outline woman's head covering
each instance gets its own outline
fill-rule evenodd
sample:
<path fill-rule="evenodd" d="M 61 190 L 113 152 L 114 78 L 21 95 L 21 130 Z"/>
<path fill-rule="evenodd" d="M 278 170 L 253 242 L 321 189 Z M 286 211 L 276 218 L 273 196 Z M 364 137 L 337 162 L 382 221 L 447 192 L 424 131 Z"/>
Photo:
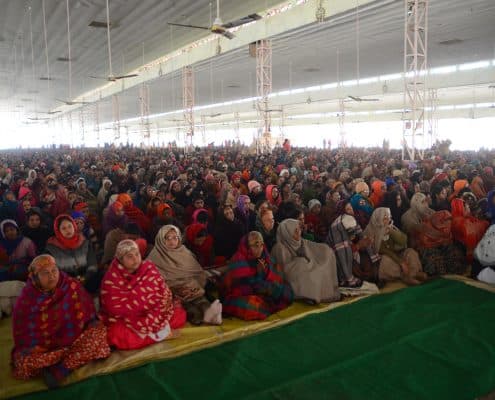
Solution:
<path fill-rule="evenodd" d="M 293 237 L 295 231 L 300 225 L 299 221 L 295 219 L 284 219 L 279 225 L 277 231 L 277 242 L 278 242 L 288 247 L 292 250 L 296 252 L 300 247 L 302 243 L 302 240 L 295 240 Z"/>
<path fill-rule="evenodd" d="M 117 196 L 117 201 L 118 201 L 125 207 L 132 205 L 132 199 L 130 195 L 126 193 L 122 193 Z"/>
<path fill-rule="evenodd" d="M 249 196 L 245 195 L 239 195 L 237 199 L 237 208 L 240 210 L 242 214 L 248 214 L 249 210 L 249 207 L 246 207 L 245 202 L 246 199 L 249 199 Z"/>
<path fill-rule="evenodd" d="M 139 250 L 138 244 L 133 240 L 129 239 L 126 239 L 119 242 L 116 248 L 115 258 L 116 258 L 121 262 L 124 256 L 128 253 L 133 250 Z"/>
<path fill-rule="evenodd" d="M 252 180 L 247 183 L 248 188 L 249 191 L 251 194 L 256 187 L 261 187 L 261 184 L 258 182 L 254 180 Z"/>
<path fill-rule="evenodd" d="M 82 235 L 78 230 L 77 225 L 73 219 L 69 215 L 65 214 L 61 214 L 55 219 L 53 228 L 54 230 L 56 241 L 49 240 L 49 243 L 55 244 L 59 247 L 72 250 L 78 248 L 83 243 L 84 239 Z M 72 237 L 68 238 L 63 236 L 60 230 L 60 225 L 64 220 L 68 220 L 72 224 L 74 229 L 74 233 Z"/>
<path fill-rule="evenodd" d="M 15 221 L 11 219 L 6 219 L 0 223 L 0 229 L 1 237 L 0 241 L 3 246 L 6 250 L 8 257 L 14 252 L 21 241 L 22 241 L 23 237 L 20 233 L 19 227 Z M 5 229 L 9 226 L 16 228 L 18 235 L 15 240 L 8 240 L 5 236 Z"/>
<path fill-rule="evenodd" d="M 45 269 L 48 269 L 54 266 L 56 267 L 56 261 L 54 257 L 48 254 L 43 254 L 34 258 L 28 268 L 30 276 L 35 276 Z"/>
<path fill-rule="evenodd" d="M 388 234 L 386 234 L 387 225 L 384 224 L 384 218 L 387 214 L 391 219 L 391 212 L 389 208 L 381 207 L 374 210 L 368 225 L 364 231 L 364 236 L 367 236 L 373 239 L 374 248 L 377 253 L 380 248 L 382 241 L 388 239 Z"/>
<path fill-rule="evenodd" d="M 355 187 L 355 192 L 359 194 L 366 191 L 369 193 L 369 186 L 365 183 L 367 182 L 362 181 L 360 182 L 358 182 Z"/>
<path fill-rule="evenodd" d="M 308 208 L 310 212 L 316 205 L 317 205 L 321 206 L 321 202 L 319 200 L 315 199 L 311 199 L 308 203 Z"/>
<path fill-rule="evenodd" d="M 410 206 L 414 213 L 418 215 L 421 219 L 422 218 L 432 215 L 434 211 L 429 208 L 428 204 L 425 204 L 424 201 L 426 199 L 426 195 L 420 192 L 418 192 L 413 195 L 411 199 Z"/>

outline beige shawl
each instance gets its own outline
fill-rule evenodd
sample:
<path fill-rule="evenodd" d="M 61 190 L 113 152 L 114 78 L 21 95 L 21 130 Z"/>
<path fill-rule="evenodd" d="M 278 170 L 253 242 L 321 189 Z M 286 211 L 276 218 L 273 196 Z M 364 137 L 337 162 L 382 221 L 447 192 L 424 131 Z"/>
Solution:
<path fill-rule="evenodd" d="M 275 258 L 276 262 L 282 266 L 293 289 L 296 297 L 314 300 L 318 303 L 322 301 L 334 301 L 340 298 L 338 287 L 336 264 L 336 259 L 334 254 L 330 247 L 325 244 L 311 242 L 304 239 L 296 240 L 293 237 L 295 229 L 299 226 L 299 221 L 292 219 L 286 219 L 280 223 L 277 232 L 277 241 L 270 254 Z"/>
<path fill-rule="evenodd" d="M 434 214 L 434 210 L 430 209 L 424 201 L 427 197 L 422 193 L 415 193 L 411 199 L 410 208 L 402 217 L 401 220 L 402 229 L 406 234 L 410 235 L 421 224 L 424 219 L 429 217 Z"/>
<path fill-rule="evenodd" d="M 158 231 L 155 241 L 155 246 L 149 255 L 147 259 L 152 261 L 157 267 L 169 286 L 176 295 L 186 301 L 196 298 L 204 294 L 204 287 L 206 283 L 206 274 L 191 251 L 181 244 L 181 234 L 179 229 L 173 225 L 165 225 Z M 179 246 L 175 249 L 170 249 L 165 246 L 165 236 L 170 230 L 174 230 L 179 238 Z"/>

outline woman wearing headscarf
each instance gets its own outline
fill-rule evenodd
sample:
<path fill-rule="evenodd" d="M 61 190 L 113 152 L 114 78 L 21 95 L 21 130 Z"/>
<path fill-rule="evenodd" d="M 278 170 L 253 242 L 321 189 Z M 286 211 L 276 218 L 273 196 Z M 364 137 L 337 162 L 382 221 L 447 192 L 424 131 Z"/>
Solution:
<path fill-rule="evenodd" d="M 124 212 L 124 207 L 122 203 L 118 201 L 115 201 L 108 207 L 108 211 L 104 217 L 103 222 L 102 230 L 103 238 L 112 230 L 117 228 L 121 228 L 128 223 L 128 218 Z"/>
<path fill-rule="evenodd" d="M 57 217 L 54 222 L 54 235 L 47 241 L 46 252 L 54 257 L 58 266 L 62 271 L 71 276 L 79 279 L 84 285 L 86 289 L 92 293 L 97 292 L 100 282 L 100 277 L 95 254 L 90 243 L 78 229 L 74 220 L 68 214 L 62 214 Z"/>
<path fill-rule="evenodd" d="M 102 183 L 102 185 L 98 193 L 97 198 L 97 206 L 99 216 L 100 214 L 105 207 L 107 199 L 110 189 L 112 185 L 112 181 L 111 180 L 107 178 L 103 178 Z"/>
<path fill-rule="evenodd" d="M 32 240 L 36 246 L 37 252 L 39 254 L 43 252 L 47 241 L 53 234 L 50 228 L 45 224 L 43 220 L 43 216 L 40 210 L 35 207 L 30 210 L 27 214 L 27 221 L 25 225 L 21 229 L 23 235 L 28 238 Z"/>
<path fill-rule="evenodd" d="M 255 224 L 256 230 L 262 235 L 264 244 L 270 253 L 276 241 L 276 234 L 278 226 L 275 221 L 272 209 L 262 208 L 258 212 Z"/>
<path fill-rule="evenodd" d="M 399 190 L 395 190 L 390 192 L 385 193 L 382 204 L 383 207 L 390 209 L 393 223 L 395 227 L 397 227 L 400 231 L 402 222 L 401 223 L 402 216 L 407 210 L 404 200 Z"/>
<path fill-rule="evenodd" d="M 390 209 L 382 207 L 375 209 L 368 225 L 364 231 L 364 236 L 370 238 L 373 250 L 381 256 L 381 260 L 379 270 L 379 279 L 386 281 L 400 280 L 409 285 L 416 285 L 427 279 L 427 275 L 422 270 L 421 262 L 418 253 L 413 249 L 407 247 L 407 235 L 402 232 L 393 225 Z"/>
<path fill-rule="evenodd" d="M 147 260 L 143 261 L 137 244 L 134 240 L 127 239 L 120 242 L 117 246 L 115 257 L 104 277 L 101 289 L 101 309 L 100 314 L 108 329 L 108 343 L 112 346 L 122 350 L 138 349 L 164 340 L 172 336 L 172 329 L 178 329 L 186 323 L 186 314 L 179 301 L 174 301 L 171 292 L 157 268 L 152 262 Z"/>
<path fill-rule="evenodd" d="M 236 251 L 240 240 L 243 236 L 244 229 L 242 225 L 235 217 L 233 208 L 229 205 L 224 205 L 219 211 L 213 234 L 214 242 L 213 240 L 214 250 L 217 260 L 217 264 L 230 260 Z"/>
<path fill-rule="evenodd" d="M 167 203 L 162 203 L 158 205 L 156 211 L 156 215 L 152 221 L 152 227 L 150 237 L 154 239 L 159 230 L 165 225 L 176 225 L 182 233 L 184 230 L 184 226 L 182 222 L 176 217 L 173 208 Z"/>
<path fill-rule="evenodd" d="M 251 201 L 248 195 L 239 195 L 237 199 L 237 205 L 234 211 L 235 216 L 240 223 L 242 224 L 244 232 L 245 233 L 249 232 L 254 226 L 256 218 L 256 214 L 250 208 Z"/>
<path fill-rule="evenodd" d="M 185 232 L 186 240 L 185 244 L 194 254 L 202 268 L 209 269 L 215 265 L 214 243 L 214 239 L 212 235 L 208 233 L 206 225 L 198 223 L 193 223 L 187 227 Z"/>
<path fill-rule="evenodd" d="M 294 292 L 295 298 L 300 298 L 308 300 L 315 303 L 336 301 L 340 299 L 340 295 L 338 289 L 338 282 L 335 256 L 333 252 L 327 245 L 308 241 L 301 238 L 301 225 L 299 221 L 295 219 L 286 219 L 280 223 L 277 232 L 277 241 L 271 253 L 274 258 L 276 263 L 282 265 L 287 278 Z"/>
<path fill-rule="evenodd" d="M 465 256 L 462 250 L 453 244 L 452 227 L 452 215 L 447 211 L 440 211 L 436 212 L 428 207 L 428 201 L 425 195 L 421 193 L 416 193 L 411 200 L 411 208 L 402 216 L 402 229 L 408 236 L 409 245 L 413 248 L 418 251 L 424 272 L 431 276 L 449 273 L 462 273 L 466 270 Z"/>
<path fill-rule="evenodd" d="M 171 289 L 174 296 L 180 299 L 187 313 L 187 320 L 194 325 L 199 325 L 204 322 L 206 323 L 220 325 L 222 322 L 222 304 L 216 299 L 212 304 L 205 298 L 206 273 L 198 262 L 193 253 L 182 244 L 181 232 L 178 228 L 172 225 L 166 225 L 160 229 L 155 240 L 155 246 L 147 258 L 155 264 Z"/>
<path fill-rule="evenodd" d="M 369 197 L 370 203 L 376 208 L 380 206 L 383 200 L 386 190 L 386 183 L 380 180 L 375 180 L 371 185 L 372 189 L 372 193 Z"/>
<path fill-rule="evenodd" d="M 488 221 L 481 220 L 472 216 L 468 204 L 459 198 L 453 199 L 451 204 L 452 210 L 452 231 L 454 239 L 465 247 L 466 251 L 466 258 L 468 262 L 472 262 L 474 249 L 483 237 L 490 224 Z"/>
<path fill-rule="evenodd" d="M 369 194 L 369 188 L 366 183 L 361 181 L 357 183 L 355 189 L 356 193 L 351 197 L 350 201 L 355 213 L 355 217 L 362 229 L 365 229 L 368 223 L 370 218 L 373 211 L 373 206 L 368 198 Z"/>
<path fill-rule="evenodd" d="M 325 242 L 332 248 L 335 253 L 339 286 L 354 288 L 362 287 L 362 280 L 355 276 L 353 272 L 355 258 L 359 258 L 358 254 L 361 249 L 364 249 L 370 245 L 371 241 L 363 236 L 363 232 L 353 215 L 344 212 L 335 219 L 331 225 Z M 374 281 L 378 280 L 375 277 Z"/>
<path fill-rule="evenodd" d="M 282 202 L 282 199 L 279 190 L 277 186 L 272 184 L 273 185 L 267 185 L 265 191 L 265 196 L 270 205 L 274 210 L 274 212 L 275 212 Z"/>
<path fill-rule="evenodd" d="M 10 219 L 5 219 L 0 224 L 0 281 L 20 280 L 25 281 L 27 278 L 29 265 L 36 255 L 36 246 L 32 240 L 22 235 L 16 222 Z"/>
<path fill-rule="evenodd" d="M 12 352 L 13 375 L 19 379 L 27 379 L 42 375 L 46 384 L 51 388 L 55 387 L 74 370 L 94 360 L 108 357 L 110 353 L 105 326 L 97 319 L 92 299 L 77 280 L 59 270 L 53 257 L 49 255 L 40 255 L 33 260 L 29 268 L 30 276 L 14 308 L 12 322 L 13 326 L 14 348 Z"/>
<path fill-rule="evenodd" d="M 270 256 L 259 232 L 253 231 L 241 239 L 238 250 L 223 277 L 219 288 L 222 300 L 224 313 L 246 320 L 264 320 L 270 315 L 289 306 L 293 300 L 293 292 L 285 277 L 282 267 L 274 262 Z"/>
<path fill-rule="evenodd" d="M 123 205 L 124 209 L 124 213 L 127 217 L 129 221 L 137 224 L 143 232 L 147 235 L 150 231 L 151 225 L 150 221 L 143 211 L 134 205 L 132 199 L 130 195 L 126 193 L 122 193 L 118 195 L 117 200 L 119 202 Z"/>

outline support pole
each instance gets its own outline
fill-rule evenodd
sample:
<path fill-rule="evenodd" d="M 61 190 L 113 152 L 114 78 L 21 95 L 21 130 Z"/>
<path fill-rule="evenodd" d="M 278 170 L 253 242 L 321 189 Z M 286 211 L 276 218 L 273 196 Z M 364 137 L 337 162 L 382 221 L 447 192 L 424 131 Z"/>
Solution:
<path fill-rule="evenodd" d="M 140 110 L 141 124 L 141 131 L 142 135 L 143 143 L 149 145 L 151 135 L 150 128 L 149 115 L 150 93 L 150 89 L 148 84 L 142 84 L 140 88 L 139 95 Z"/>
<path fill-rule="evenodd" d="M 438 100 L 438 96 L 437 89 L 428 89 L 428 105 L 427 109 L 428 113 L 428 137 L 431 146 L 435 144 L 438 139 L 438 119 L 437 112 Z"/>
<path fill-rule="evenodd" d="M 99 106 L 99 102 L 95 103 L 94 118 L 95 118 L 94 123 L 94 129 L 96 134 L 97 144 L 100 145 L 100 119 Z"/>
<path fill-rule="evenodd" d="M 120 140 L 120 110 L 119 99 L 117 95 L 113 95 L 112 98 L 113 125 L 114 137 L 115 141 Z"/>
<path fill-rule="evenodd" d="M 203 146 L 207 147 L 206 129 L 206 117 L 205 115 L 201 115 L 200 119 L 201 121 L 201 129 Z"/>
<path fill-rule="evenodd" d="M 428 0 L 404 0 L 405 8 L 404 64 L 404 104 L 403 127 L 403 142 L 402 159 L 407 157 L 411 160 L 421 159 L 424 157 L 425 135 L 425 110 L 426 88 L 427 53 L 427 34 Z"/>
<path fill-rule="evenodd" d="M 271 93 L 272 89 L 272 48 L 270 40 L 263 39 L 256 43 L 256 67 L 257 87 L 258 105 L 257 103 L 258 113 L 258 120 L 259 124 L 258 129 L 258 143 L 257 147 L 258 153 L 270 153 L 272 148 L 271 127 L 271 116 L 269 108 L 269 101 L 268 97 Z"/>
<path fill-rule="evenodd" d="M 339 131 L 340 138 L 339 147 L 341 148 L 346 148 L 347 146 L 346 136 L 345 121 L 345 106 L 344 99 L 339 99 L 339 115 L 338 113 Z"/>
<path fill-rule="evenodd" d="M 194 117 L 193 110 L 195 101 L 194 96 L 194 72 L 192 66 L 187 66 L 182 69 L 182 78 L 183 100 L 184 117 L 185 129 L 185 144 L 186 152 L 188 148 L 192 148 L 192 141 L 194 133 Z"/>
<path fill-rule="evenodd" d="M 81 139 L 82 145 L 84 148 L 85 144 L 85 125 L 84 114 L 84 110 L 85 109 L 81 108 L 79 114 L 80 123 L 81 133 Z"/>

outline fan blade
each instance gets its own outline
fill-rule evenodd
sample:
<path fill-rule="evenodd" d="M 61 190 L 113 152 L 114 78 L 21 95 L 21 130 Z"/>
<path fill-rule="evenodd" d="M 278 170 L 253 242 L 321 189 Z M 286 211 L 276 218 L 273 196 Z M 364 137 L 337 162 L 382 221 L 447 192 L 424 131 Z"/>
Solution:
<path fill-rule="evenodd" d="M 108 77 L 104 77 L 90 76 L 90 78 L 104 80 L 108 80 Z"/>
<path fill-rule="evenodd" d="M 127 75 L 117 76 L 113 77 L 113 79 L 123 79 L 127 78 L 136 77 L 139 75 L 137 74 L 131 74 Z"/>
<path fill-rule="evenodd" d="M 34 121 L 49 120 L 49 118 L 45 118 L 33 117 L 29 117 L 26 119 Z"/>
<path fill-rule="evenodd" d="M 194 25 L 184 24 L 172 23 L 168 22 L 167 24 L 173 26 L 185 27 L 192 28 L 207 30 L 211 30 L 210 29 L 209 27 L 198 26 Z"/>
<path fill-rule="evenodd" d="M 348 96 L 349 98 L 355 101 L 360 102 L 364 100 L 362 99 L 361 98 L 349 95 Z"/>
<path fill-rule="evenodd" d="M 232 39 L 236 36 L 235 35 L 228 31 L 225 31 L 221 33 L 221 35 L 231 40 Z"/>
<path fill-rule="evenodd" d="M 251 14 L 249 15 L 241 18 L 224 24 L 221 26 L 225 28 L 225 29 L 229 29 L 235 27 L 261 19 L 262 18 L 260 15 L 256 14 Z"/>
<path fill-rule="evenodd" d="M 221 113 L 215 113 L 217 114 L 212 114 L 208 117 L 214 118 L 223 115 Z"/>
<path fill-rule="evenodd" d="M 380 101 L 381 100 L 376 98 L 364 99 L 365 98 L 361 99 L 361 101 L 365 101 L 372 102 Z"/>

